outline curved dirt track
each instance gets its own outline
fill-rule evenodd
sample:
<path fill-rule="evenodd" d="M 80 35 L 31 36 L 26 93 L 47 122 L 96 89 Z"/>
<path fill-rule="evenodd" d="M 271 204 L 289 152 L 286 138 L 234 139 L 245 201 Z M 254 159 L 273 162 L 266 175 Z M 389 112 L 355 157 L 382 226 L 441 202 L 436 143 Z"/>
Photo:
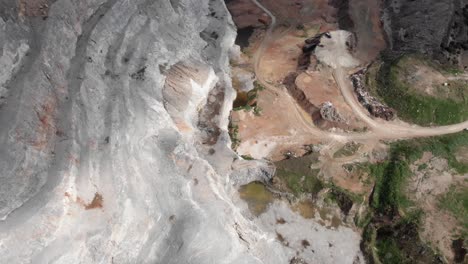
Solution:
<path fill-rule="evenodd" d="M 369 127 L 371 131 L 364 133 L 337 133 L 320 130 L 303 117 L 297 105 L 287 91 L 282 91 L 287 99 L 291 101 L 291 114 L 299 118 L 306 129 L 320 139 L 335 139 L 343 142 L 355 140 L 361 141 L 385 139 L 403 139 L 434 136 L 455 133 L 463 130 L 468 127 L 468 121 L 452 125 L 435 127 L 422 127 L 401 122 L 391 122 L 372 118 L 364 108 L 360 104 L 355 97 L 351 83 L 344 68 L 338 65 L 334 70 L 334 78 L 346 102 L 351 108 L 356 116 L 366 123 Z M 257 79 L 261 84 L 267 88 L 266 92 L 278 92 L 280 89 L 267 82 L 259 70 L 264 51 L 273 39 L 272 34 L 276 24 L 276 17 L 265 7 L 256 0 L 252 0 L 252 2 L 267 13 L 271 17 L 272 21 L 271 25 L 267 29 L 265 37 L 258 48 L 254 56 L 254 68 Z"/>
<path fill-rule="evenodd" d="M 422 127 L 413 125 L 399 124 L 392 122 L 388 122 L 371 118 L 356 99 L 353 93 L 351 84 L 342 67 L 338 67 L 334 72 L 334 77 L 337 83 L 340 88 L 341 92 L 347 103 L 353 110 L 356 115 L 368 124 L 375 133 L 381 135 L 384 139 L 389 137 L 397 139 L 402 138 L 434 136 L 459 132 L 468 127 L 468 121 L 452 125 L 433 127 Z"/>

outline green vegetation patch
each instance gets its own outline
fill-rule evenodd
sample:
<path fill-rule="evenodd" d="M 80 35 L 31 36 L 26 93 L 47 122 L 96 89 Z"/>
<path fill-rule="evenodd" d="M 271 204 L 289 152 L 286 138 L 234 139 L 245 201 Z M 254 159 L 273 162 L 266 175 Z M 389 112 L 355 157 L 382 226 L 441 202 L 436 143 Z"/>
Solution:
<path fill-rule="evenodd" d="M 287 188 L 295 195 L 298 196 L 305 193 L 309 193 L 314 195 L 318 193 L 324 187 L 322 182 L 317 178 L 320 169 L 312 169 L 311 165 L 318 162 L 318 153 L 314 153 L 298 158 L 294 158 L 288 159 L 274 163 L 277 169 L 275 176 L 279 179 L 286 184 Z"/>
<path fill-rule="evenodd" d="M 367 260 L 366 262 L 369 263 L 381 264 L 382 263 L 379 259 L 379 257 L 377 251 L 376 243 L 377 237 L 377 231 L 374 225 L 369 221 L 365 227 L 363 231 L 362 238 L 361 247 L 365 256 Z M 372 213 L 371 216 L 373 216 Z"/>
<path fill-rule="evenodd" d="M 468 173 L 468 164 L 458 161 L 456 155 L 458 149 L 468 145 L 468 132 L 460 132 L 455 134 L 441 136 L 428 138 L 423 138 L 396 142 L 391 144 L 390 157 L 388 161 L 376 164 L 369 164 L 370 173 L 376 181 L 373 195 L 371 205 L 374 209 L 381 213 L 403 209 L 411 205 L 409 201 L 403 194 L 402 187 L 411 175 L 409 165 L 422 157 L 423 152 L 430 152 L 434 155 L 448 160 L 448 165 L 459 173 Z M 421 165 L 419 169 L 424 169 L 428 165 Z"/>
<path fill-rule="evenodd" d="M 367 210 L 362 213 L 359 213 L 355 215 L 354 220 L 355 225 L 360 228 L 364 228 L 369 225 L 369 224 L 373 219 L 374 216 L 372 211 L 371 210 Z"/>
<path fill-rule="evenodd" d="M 399 214 L 401 210 L 405 211 L 409 207 L 410 203 L 404 194 L 403 187 L 408 179 L 411 175 L 410 164 L 422 156 L 424 144 L 411 140 L 413 141 L 402 141 L 391 144 L 389 158 L 387 161 L 375 164 L 369 164 L 370 175 L 375 178 L 375 184 L 373 193 L 371 199 L 371 206 L 376 212 L 394 217 Z"/>
<path fill-rule="evenodd" d="M 308 174 L 299 173 L 285 169 L 276 169 L 276 176 L 286 183 L 287 186 L 291 191 L 294 195 L 298 196 L 306 193 L 315 195 L 323 189 L 323 185 L 321 181 L 317 177 L 319 171 L 318 169 L 312 170 Z"/>
<path fill-rule="evenodd" d="M 413 205 L 409 199 L 405 196 L 403 187 L 408 179 L 412 174 L 409 165 L 421 158 L 424 152 L 430 152 L 434 155 L 443 158 L 447 160 L 450 167 L 461 174 L 468 173 L 468 164 L 462 161 L 457 160 L 457 150 L 468 147 L 468 132 L 465 131 L 448 135 L 426 138 L 421 138 L 395 142 L 390 145 L 389 159 L 387 161 L 374 164 L 360 164 L 359 169 L 361 170 L 368 171 L 375 182 L 374 190 L 372 195 L 370 204 L 372 209 L 377 213 L 392 216 L 402 213 L 406 214 L 405 217 L 410 217 Z M 465 189 L 460 193 L 466 195 L 459 197 L 464 197 L 465 205 L 468 194 Z M 419 171 L 427 168 L 427 164 L 423 164 L 418 167 Z M 344 168 L 350 170 L 354 169 L 351 164 Z M 468 219 L 467 215 L 463 216 Z M 457 212 L 464 212 L 459 210 Z"/>
<path fill-rule="evenodd" d="M 398 247 L 398 243 L 392 238 L 388 238 L 386 239 L 379 239 L 376 243 L 377 253 L 379 257 L 380 260 L 384 263 L 392 264 L 396 264 L 409 263 L 404 259 L 403 254 Z"/>
<path fill-rule="evenodd" d="M 464 131 L 457 133 L 448 135 L 426 138 L 422 138 L 405 141 L 400 141 L 392 144 L 392 148 L 400 153 L 411 163 L 422 157 L 423 152 L 430 152 L 434 155 L 443 158 L 447 160 L 450 167 L 454 169 L 461 174 L 468 173 L 468 164 L 462 160 L 459 161 L 456 156 L 459 149 L 464 148 L 468 145 L 468 132 Z M 424 165 L 423 167 L 420 169 L 424 169 Z"/>
<path fill-rule="evenodd" d="M 241 157 L 245 160 L 254 160 L 254 158 L 252 156 L 248 155 L 241 155 Z"/>
<path fill-rule="evenodd" d="M 419 171 L 420 171 L 424 170 L 428 168 L 428 165 L 425 163 L 421 164 L 420 164 L 417 169 Z"/>
<path fill-rule="evenodd" d="M 231 149 L 236 150 L 239 145 L 240 145 L 241 141 L 238 134 L 239 133 L 239 129 L 238 125 L 231 120 L 230 121 L 228 127 L 228 132 L 230 136 L 231 140 Z"/>
<path fill-rule="evenodd" d="M 386 226 L 377 229 L 375 244 L 376 252 L 381 263 L 390 264 L 411 264 L 418 263 L 422 264 L 439 263 L 443 263 L 438 254 L 430 247 L 427 244 L 423 243 L 419 237 L 418 231 L 419 227 L 413 223 L 408 223 L 400 222 L 392 226 Z"/>
<path fill-rule="evenodd" d="M 371 205 L 377 212 L 392 215 L 397 214 L 399 209 L 402 209 L 403 205 L 407 204 L 407 200 L 404 195 L 402 189 L 403 185 L 410 175 L 410 171 L 408 163 L 397 153 L 392 153 L 392 157 L 390 161 L 373 165 L 370 166 L 372 176 L 374 176 L 376 181 L 372 198 Z"/>
<path fill-rule="evenodd" d="M 389 160 L 376 164 L 368 164 L 368 169 L 375 180 L 375 184 L 370 203 L 370 210 L 355 219 L 356 226 L 365 227 L 363 238 L 363 248 L 370 263 L 442 263 L 442 258 L 428 245 L 419 238 L 419 232 L 423 211 L 415 206 L 405 195 L 404 191 L 406 182 L 411 175 L 410 164 L 421 158 L 423 153 L 427 151 L 437 156 L 447 159 L 451 167 L 461 173 L 468 172 L 467 164 L 457 161 L 456 156 L 457 150 L 468 145 L 468 132 L 461 132 L 456 134 L 427 138 L 416 139 L 405 141 L 400 141 L 390 144 Z M 440 197 L 439 206 L 453 214 L 456 218 L 460 220 L 464 228 L 463 234 L 466 238 L 468 223 L 468 191 L 466 187 L 454 186 L 444 195 Z M 423 165 L 417 169 L 422 170 L 428 167 Z"/>
<path fill-rule="evenodd" d="M 364 200 L 364 195 L 366 194 L 360 194 L 352 192 L 338 186 L 332 182 L 326 185 L 331 189 L 331 195 L 336 197 L 337 196 L 345 196 L 347 200 L 348 199 L 350 200 L 354 203 L 362 203 Z"/>
<path fill-rule="evenodd" d="M 450 190 L 447 193 L 440 197 L 439 202 L 439 207 L 448 211 L 458 220 L 462 223 L 464 236 L 468 239 L 468 188 L 461 186 L 451 186 Z"/>
<path fill-rule="evenodd" d="M 358 195 L 354 194 L 343 189 L 331 183 L 330 190 L 327 195 L 327 200 L 331 201 L 337 204 L 341 210 L 345 215 L 348 215 L 352 207 L 355 202 L 362 202 L 362 201 Z"/>
<path fill-rule="evenodd" d="M 422 264 L 443 264 L 441 256 L 427 244 L 420 239 L 419 233 L 421 214 L 419 210 L 418 213 L 412 214 L 408 217 L 390 219 L 386 219 L 386 215 L 376 214 L 370 214 L 373 218 L 365 228 L 363 234 L 363 240 L 361 245 L 364 253 L 369 263 L 411 264 L 415 263 Z"/>
<path fill-rule="evenodd" d="M 462 122 L 468 119 L 468 85 L 463 82 L 450 82 L 454 85 L 434 87 L 442 94 L 448 94 L 448 98 L 443 98 L 424 95 L 417 91 L 405 81 L 412 73 L 411 69 L 412 63 L 429 63 L 422 59 L 411 56 L 404 56 L 393 60 L 388 60 L 382 64 L 378 72 L 371 68 L 367 80 L 367 85 L 373 93 L 391 107 L 397 110 L 400 117 L 405 120 L 411 122 L 421 125 L 447 125 Z M 429 66 L 433 67 L 433 63 Z"/>

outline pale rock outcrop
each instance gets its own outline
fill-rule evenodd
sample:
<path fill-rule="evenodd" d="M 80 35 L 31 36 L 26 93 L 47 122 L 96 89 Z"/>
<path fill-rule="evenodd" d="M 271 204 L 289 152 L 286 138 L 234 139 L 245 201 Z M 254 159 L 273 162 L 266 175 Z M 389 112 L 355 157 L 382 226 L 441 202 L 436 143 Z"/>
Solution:
<path fill-rule="evenodd" d="M 49 4 L 48 18 L 7 15 L 0 18 L 0 79 L 2 102 L 0 113 L 0 178 L 0 253 L 3 263 L 255 263 L 260 262 L 238 237 L 237 230 L 248 229 L 249 225 L 230 200 L 228 174 L 234 153 L 228 149 L 227 118 L 235 94 L 230 89 L 227 52 L 234 42 L 235 29 L 222 1 L 190 1 L 58 0 Z M 207 102 L 207 96 L 216 85 L 224 88 L 224 99 L 219 102 L 217 125 L 221 131 L 215 147 L 219 154 L 215 169 L 205 156 L 205 148 L 198 141 L 198 112 Z M 255 232 L 246 232 L 248 240 L 256 240 Z"/>

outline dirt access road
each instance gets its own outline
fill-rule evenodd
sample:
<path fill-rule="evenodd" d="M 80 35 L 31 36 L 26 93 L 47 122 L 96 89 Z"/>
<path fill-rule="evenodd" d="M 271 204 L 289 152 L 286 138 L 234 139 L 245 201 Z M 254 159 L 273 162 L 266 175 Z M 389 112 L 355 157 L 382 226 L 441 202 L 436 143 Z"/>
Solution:
<path fill-rule="evenodd" d="M 267 29 L 265 37 L 254 55 L 254 68 L 258 81 L 271 92 L 283 93 L 288 100 L 292 100 L 291 105 L 290 114 L 295 116 L 300 119 L 309 132 L 321 139 L 327 140 L 332 139 L 338 140 L 342 142 L 371 140 L 373 141 L 381 139 L 403 139 L 434 136 L 454 133 L 459 132 L 468 127 L 468 121 L 452 125 L 436 127 L 422 127 L 405 123 L 400 121 L 387 121 L 374 119 L 368 113 L 360 104 L 354 94 L 352 85 L 348 77 L 346 69 L 353 65 L 347 59 L 342 56 L 351 56 L 346 49 L 345 39 L 341 37 L 326 40 L 323 50 L 318 50 L 317 52 L 327 51 L 335 56 L 330 56 L 324 57 L 322 62 L 331 66 L 334 70 L 334 78 L 345 100 L 356 115 L 359 118 L 369 125 L 370 131 L 363 133 L 337 133 L 324 131 L 319 129 L 305 119 L 298 106 L 288 92 L 283 89 L 278 88 L 267 82 L 259 69 L 261 64 L 263 54 L 270 43 L 274 40 L 273 31 L 276 25 L 276 17 L 266 8 L 256 0 L 251 1 L 271 17 L 272 21 L 271 25 Z"/>

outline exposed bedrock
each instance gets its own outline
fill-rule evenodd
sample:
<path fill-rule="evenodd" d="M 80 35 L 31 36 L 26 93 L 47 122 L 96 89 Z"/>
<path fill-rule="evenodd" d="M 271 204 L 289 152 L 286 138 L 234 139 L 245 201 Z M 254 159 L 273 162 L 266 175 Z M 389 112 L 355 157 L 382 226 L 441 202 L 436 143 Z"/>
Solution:
<path fill-rule="evenodd" d="M 337 14 L 336 14 L 339 26 L 339 28 L 345 30 L 350 31 L 354 29 L 354 23 L 351 17 L 349 12 L 350 0 L 329 0 L 329 4 L 335 8 L 337 9 Z"/>
<path fill-rule="evenodd" d="M 432 55 L 440 54 L 442 50 L 441 45 L 444 46 L 447 40 L 454 17 L 456 11 L 461 8 L 459 0 L 442 0 L 438 1 L 426 0 L 384 0 L 384 13 L 383 17 L 384 27 L 392 50 L 399 52 L 420 52 Z"/>
<path fill-rule="evenodd" d="M 367 62 L 373 61 L 380 51 L 386 48 L 384 37 L 388 45 L 388 50 L 395 54 L 408 53 L 423 53 L 433 57 L 444 63 L 449 62 L 456 65 L 468 65 L 464 51 L 468 50 L 468 2 L 463 0 L 443 0 L 439 1 L 427 0 L 384 0 L 374 1 L 342 0 L 330 0 L 329 4 L 337 9 L 337 18 L 340 29 L 344 29 L 353 32 L 357 38 L 357 56 Z M 381 26 L 385 32 L 385 38 L 382 33 Z"/>
<path fill-rule="evenodd" d="M 0 1 L 0 219 L 0 252 L 2 263 L 276 263 L 287 259 L 279 244 L 256 231 L 252 223 L 244 218 L 230 199 L 236 190 L 230 180 L 232 162 L 236 155 L 229 149 L 228 116 L 235 94 L 230 85 L 228 51 L 235 40 L 235 28 L 222 0 L 159 0 L 155 1 L 93 0 L 58 0 L 54 1 Z M 268 169 L 257 169 L 245 169 L 244 179 L 256 180 L 268 176 Z M 268 254 L 263 254 L 265 248 L 272 249 Z"/>

